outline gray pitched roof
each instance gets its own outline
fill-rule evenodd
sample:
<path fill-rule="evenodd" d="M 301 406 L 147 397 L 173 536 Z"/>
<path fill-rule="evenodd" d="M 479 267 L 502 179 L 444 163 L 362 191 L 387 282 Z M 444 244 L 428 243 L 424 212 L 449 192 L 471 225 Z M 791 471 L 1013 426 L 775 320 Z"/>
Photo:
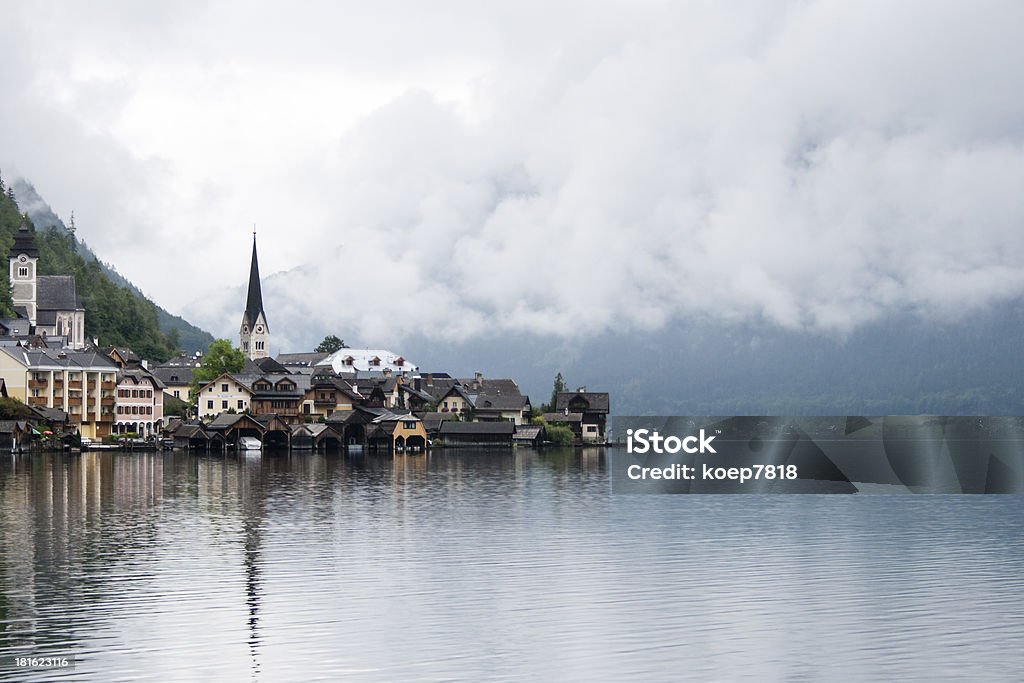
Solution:
<path fill-rule="evenodd" d="M 193 375 L 193 368 L 180 366 L 176 367 L 160 366 L 152 369 L 152 374 L 165 384 L 181 385 L 190 383 Z"/>
<path fill-rule="evenodd" d="M 286 366 L 292 366 L 311 367 L 331 354 L 311 352 L 312 353 L 280 353 L 276 358 L 277 362 Z"/>
<path fill-rule="evenodd" d="M 50 276 L 38 276 L 37 281 L 37 291 L 36 301 L 38 311 L 73 311 L 80 308 L 77 296 L 75 277 L 67 275 L 52 275 Z"/>
<path fill-rule="evenodd" d="M 570 410 L 577 409 L 575 405 L 570 405 L 576 403 L 586 403 L 579 408 L 586 412 L 609 412 L 609 394 L 606 392 L 561 392 L 556 395 L 556 402 L 555 407 L 556 411 L 562 412 L 568 407 Z"/>
<path fill-rule="evenodd" d="M 255 362 L 261 369 L 264 373 L 283 374 L 289 374 L 290 371 L 286 367 L 276 360 L 270 357 L 257 359 Z"/>
<path fill-rule="evenodd" d="M 164 383 L 154 374 L 149 371 L 142 368 L 128 368 L 120 370 L 120 375 L 122 379 L 127 379 L 138 385 L 143 378 L 148 378 L 156 390 L 165 388 Z"/>
<path fill-rule="evenodd" d="M 449 434 L 478 434 L 511 435 L 515 433 L 516 427 L 513 423 L 507 421 L 485 422 L 466 422 L 446 421 L 441 424 L 440 433 L 443 436 Z"/>

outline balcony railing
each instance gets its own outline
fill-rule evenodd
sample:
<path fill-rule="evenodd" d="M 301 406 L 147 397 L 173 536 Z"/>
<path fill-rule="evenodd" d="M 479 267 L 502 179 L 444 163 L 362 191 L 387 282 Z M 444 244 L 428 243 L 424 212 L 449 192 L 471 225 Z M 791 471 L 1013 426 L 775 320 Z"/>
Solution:
<path fill-rule="evenodd" d="M 82 390 L 82 380 L 74 380 L 68 382 L 68 388 L 73 389 Z"/>
<path fill-rule="evenodd" d="M 75 397 L 68 397 L 68 406 L 80 407 L 82 404 L 82 398 L 79 396 Z"/>
<path fill-rule="evenodd" d="M 28 399 L 28 405 L 33 406 L 48 406 L 48 401 L 47 397 L 40 396 L 38 397 L 34 397 L 30 396 Z"/>
<path fill-rule="evenodd" d="M 46 388 L 48 384 L 47 379 L 36 380 L 38 379 L 30 379 L 27 386 L 31 389 L 39 389 Z"/>

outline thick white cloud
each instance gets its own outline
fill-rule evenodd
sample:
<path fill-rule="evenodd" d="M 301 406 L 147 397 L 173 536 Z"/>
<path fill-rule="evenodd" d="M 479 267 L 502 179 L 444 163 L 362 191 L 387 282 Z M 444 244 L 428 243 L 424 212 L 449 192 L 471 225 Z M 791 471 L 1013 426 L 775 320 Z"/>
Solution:
<path fill-rule="evenodd" d="M 471 4 L 380 6 L 374 9 L 311 4 L 285 14 L 284 6 L 216 3 L 160 16 L 106 7 L 88 19 L 32 5 L 7 32 L 20 57 L 1 79 L 6 91 L 0 163 L 25 172 L 62 214 L 88 201 L 82 235 L 146 291 L 219 334 L 234 334 L 241 311 L 251 222 L 259 223 L 264 289 L 275 337 L 283 348 L 305 348 L 330 331 L 366 344 L 391 343 L 414 331 L 445 340 L 504 330 L 575 336 L 625 328 L 655 329 L 671 318 L 709 317 L 842 332 L 896 310 L 946 318 L 1024 293 L 1024 201 L 1023 7 L 1018 3 L 697 3 L 523 5 L 498 11 Z M 141 258 L 154 249 L 176 266 L 177 282 Z"/>

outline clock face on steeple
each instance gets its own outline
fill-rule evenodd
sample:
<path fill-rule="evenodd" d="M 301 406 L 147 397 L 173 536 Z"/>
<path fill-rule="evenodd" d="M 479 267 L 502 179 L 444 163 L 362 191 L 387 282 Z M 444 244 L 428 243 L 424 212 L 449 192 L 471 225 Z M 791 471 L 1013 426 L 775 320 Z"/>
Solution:
<path fill-rule="evenodd" d="M 263 327 L 261 326 L 257 326 L 256 331 L 258 333 L 262 333 L 263 331 Z"/>

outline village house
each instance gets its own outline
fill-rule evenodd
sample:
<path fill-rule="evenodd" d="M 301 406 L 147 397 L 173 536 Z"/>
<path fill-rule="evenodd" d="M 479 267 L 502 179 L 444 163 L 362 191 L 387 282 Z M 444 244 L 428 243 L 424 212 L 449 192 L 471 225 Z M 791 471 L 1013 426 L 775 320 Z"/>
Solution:
<path fill-rule="evenodd" d="M 117 374 L 118 378 L 116 394 L 114 430 L 114 434 L 134 433 L 145 438 L 158 434 L 163 423 L 163 383 L 143 367 L 120 369 Z"/>
<path fill-rule="evenodd" d="M 255 415 L 276 415 L 287 424 L 297 424 L 304 421 L 300 406 L 309 387 L 309 375 L 262 375 L 251 383 L 250 411 Z"/>
<path fill-rule="evenodd" d="M 253 395 L 252 382 L 258 379 L 259 375 L 234 375 L 225 373 L 198 388 L 197 397 L 198 404 L 197 409 L 199 418 L 204 420 L 213 419 L 218 415 L 230 411 L 241 413 L 249 409 L 251 400 Z"/>
<path fill-rule="evenodd" d="M 556 395 L 555 412 L 564 415 L 579 415 L 578 425 L 577 436 L 581 442 L 602 443 L 606 442 L 606 424 L 610 409 L 609 393 L 605 392 L 587 392 L 582 390 L 575 392 L 560 392 Z"/>
<path fill-rule="evenodd" d="M 347 382 L 341 378 L 325 374 L 319 374 L 312 377 L 310 386 L 303 397 L 302 404 L 302 416 L 311 420 L 325 419 L 340 411 L 351 411 L 357 405 L 364 401 L 364 397 Z"/>

